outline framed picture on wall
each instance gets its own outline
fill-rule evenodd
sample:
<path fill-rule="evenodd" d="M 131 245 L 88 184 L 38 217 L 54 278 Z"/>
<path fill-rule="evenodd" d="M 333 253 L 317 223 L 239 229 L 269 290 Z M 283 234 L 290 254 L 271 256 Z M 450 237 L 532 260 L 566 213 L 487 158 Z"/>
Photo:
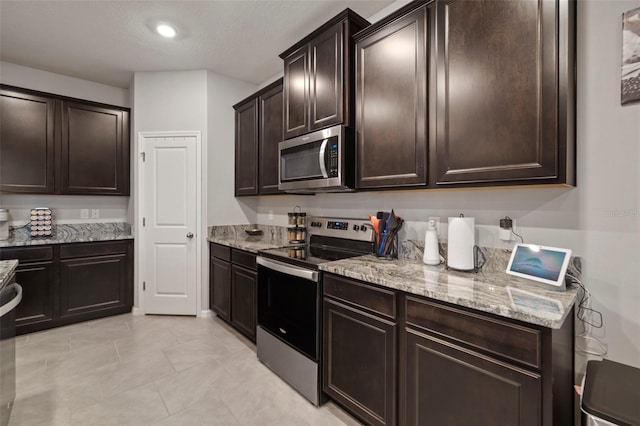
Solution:
<path fill-rule="evenodd" d="M 640 101 L 640 7 L 628 11 L 623 14 L 622 55 L 621 94 L 621 105 Z"/>

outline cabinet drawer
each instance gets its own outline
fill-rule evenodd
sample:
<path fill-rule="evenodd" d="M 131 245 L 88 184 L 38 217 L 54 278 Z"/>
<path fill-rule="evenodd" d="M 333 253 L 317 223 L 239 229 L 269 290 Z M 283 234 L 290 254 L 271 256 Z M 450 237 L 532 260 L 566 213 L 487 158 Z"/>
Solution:
<path fill-rule="evenodd" d="M 231 257 L 231 251 L 230 247 L 214 243 L 210 243 L 210 253 L 211 257 L 215 257 L 226 261 L 230 261 Z"/>
<path fill-rule="evenodd" d="M 458 309 L 415 298 L 410 296 L 406 296 L 406 307 L 407 325 L 423 329 L 476 348 L 537 368 L 541 368 L 541 336 L 538 330 L 529 328 Z"/>
<path fill-rule="evenodd" d="M 243 266 L 252 270 L 257 270 L 256 261 L 256 256 L 255 254 L 236 249 L 232 249 L 231 255 L 232 259 L 232 263 Z"/>
<path fill-rule="evenodd" d="M 376 288 L 372 286 L 352 280 L 333 275 L 325 274 L 323 280 L 324 290 L 324 294 L 340 300 L 348 302 L 354 305 L 368 309 L 382 315 L 396 319 L 396 295 L 393 291 Z"/>
<path fill-rule="evenodd" d="M 18 259 L 20 263 L 26 262 L 50 260 L 53 260 L 53 250 L 52 246 L 43 246 L 39 247 L 29 247 L 7 248 L 0 249 L 0 259 L 5 260 L 14 259 Z"/>
<path fill-rule="evenodd" d="M 60 249 L 60 258 L 63 259 L 77 257 L 98 256 L 103 255 L 120 254 L 127 253 L 127 241 L 108 241 L 110 242 L 87 243 L 77 243 L 65 245 L 62 245 Z"/>

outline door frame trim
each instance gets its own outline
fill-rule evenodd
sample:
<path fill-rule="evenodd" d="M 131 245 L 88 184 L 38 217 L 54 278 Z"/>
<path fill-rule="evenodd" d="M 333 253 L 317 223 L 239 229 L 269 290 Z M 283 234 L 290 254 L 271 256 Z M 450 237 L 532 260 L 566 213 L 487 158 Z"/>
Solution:
<path fill-rule="evenodd" d="M 201 131 L 189 130 L 191 131 L 146 131 L 138 132 L 138 140 L 136 157 L 138 174 L 137 191 L 135 202 L 136 215 L 135 222 L 137 230 L 135 249 L 135 263 L 138 267 L 137 280 L 134 287 L 137 292 L 137 305 L 133 306 L 137 315 L 146 315 L 145 302 L 143 292 L 143 283 L 146 279 L 146 264 L 145 251 L 139 249 L 144 246 L 146 228 L 141 225 L 145 213 L 144 204 L 144 189 L 143 156 L 146 146 L 146 139 L 166 137 L 195 137 L 196 141 L 196 233 L 196 304 L 193 312 L 196 317 L 203 317 L 202 304 L 202 270 L 203 266 L 202 255 L 202 246 L 207 237 L 207 231 L 203 227 L 202 155 L 202 140 Z"/>

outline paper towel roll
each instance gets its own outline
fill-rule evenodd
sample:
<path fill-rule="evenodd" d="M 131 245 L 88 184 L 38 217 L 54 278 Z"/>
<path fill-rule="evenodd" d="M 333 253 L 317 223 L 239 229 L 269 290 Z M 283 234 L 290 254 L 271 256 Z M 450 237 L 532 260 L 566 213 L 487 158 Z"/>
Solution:
<path fill-rule="evenodd" d="M 459 217 L 448 217 L 448 247 L 447 264 L 449 268 L 461 270 L 472 270 L 475 268 L 474 261 L 475 230 L 475 218 Z"/>

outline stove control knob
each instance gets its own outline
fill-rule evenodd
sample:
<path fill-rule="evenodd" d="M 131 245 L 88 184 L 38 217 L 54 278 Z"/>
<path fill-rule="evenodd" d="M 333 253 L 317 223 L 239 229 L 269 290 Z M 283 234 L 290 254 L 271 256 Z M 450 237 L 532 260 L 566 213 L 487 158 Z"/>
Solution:
<path fill-rule="evenodd" d="M 358 231 L 360 229 L 359 225 L 353 225 L 353 229 L 354 231 Z"/>
<path fill-rule="evenodd" d="M 367 230 L 367 229 L 366 225 L 363 224 L 360 228 L 361 231 L 366 232 Z"/>

